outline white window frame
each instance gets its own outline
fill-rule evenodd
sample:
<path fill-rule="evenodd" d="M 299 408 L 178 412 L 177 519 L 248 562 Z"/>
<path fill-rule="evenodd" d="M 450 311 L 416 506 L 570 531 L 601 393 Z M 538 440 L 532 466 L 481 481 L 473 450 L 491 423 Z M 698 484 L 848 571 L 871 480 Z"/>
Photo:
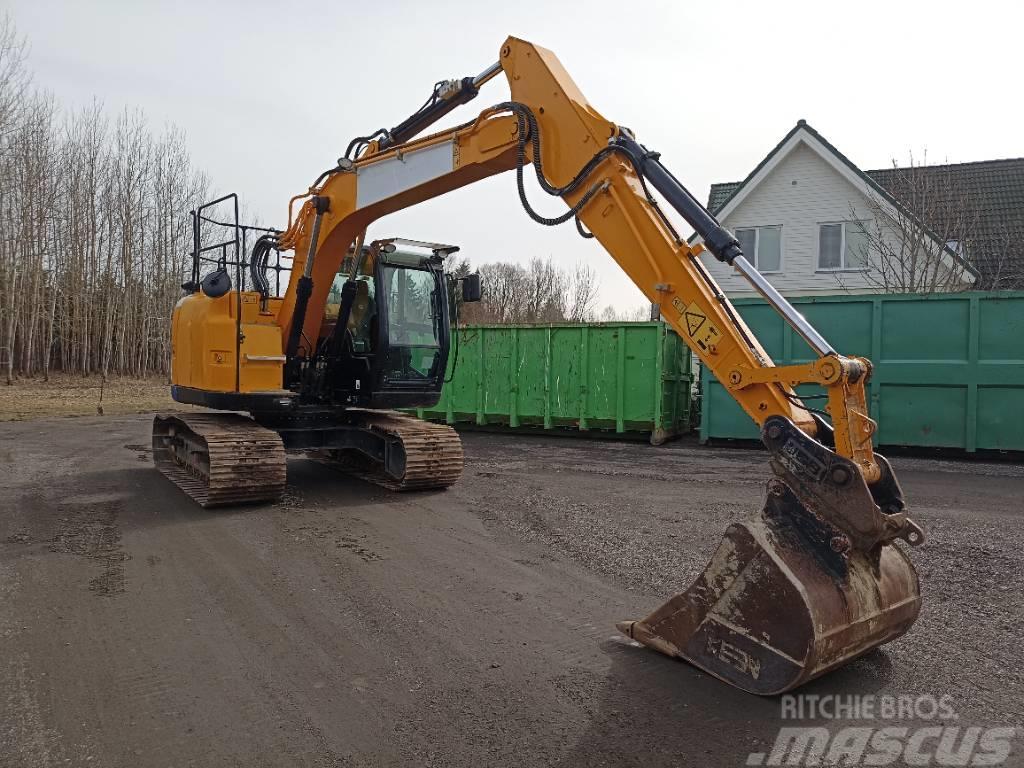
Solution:
<path fill-rule="evenodd" d="M 757 270 L 763 274 L 778 274 L 782 273 L 784 268 L 783 250 L 783 227 L 780 223 L 779 225 L 769 225 L 747 226 L 736 227 L 734 233 L 745 230 L 753 230 L 755 233 L 755 250 L 754 254 L 745 254 Z M 763 270 L 760 265 L 759 261 L 760 230 L 770 228 L 779 229 L 779 265 L 777 269 L 769 270 Z"/>
<path fill-rule="evenodd" d="M 861 226 L 862 231 L 867 232 L 869 220 L 847 220 L 818 222 L 818 248 L 816 264 L 816 272 L 825 273 L 837 273 L 841 272 L 854 273 L 870 271 L 870 265 L 866 264 L 862 267 L 850 267 L 845 265 L 846 257 L 846 234 L 847 225 L 855 224 Z M 821 227 L 841 225 L 840 252 L 840 267 L 821 267 Z"/>

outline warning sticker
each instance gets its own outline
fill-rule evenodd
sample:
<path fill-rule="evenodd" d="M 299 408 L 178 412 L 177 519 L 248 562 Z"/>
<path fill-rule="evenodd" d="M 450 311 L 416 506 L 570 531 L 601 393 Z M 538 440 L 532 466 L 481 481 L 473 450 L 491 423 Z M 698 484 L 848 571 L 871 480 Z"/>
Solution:
<path fill-rule="evenodd" d="M 677 296 L 673 301 L 673 305 L 680 313 L 688 334 L 701 349 L 709 352 L 717 344 L 721 337 L 721 333 L 708 319 L 707 315 L 695 302 L 685 306 Z"/>
<path fill-rule="evenodd" d="M 696 310 L 688 309 L 683 312 L 683 317 L 685 321 L 689 335 L 693 337 L 707 320 L 706 316 L 701 313 L 699 309 Z"/>

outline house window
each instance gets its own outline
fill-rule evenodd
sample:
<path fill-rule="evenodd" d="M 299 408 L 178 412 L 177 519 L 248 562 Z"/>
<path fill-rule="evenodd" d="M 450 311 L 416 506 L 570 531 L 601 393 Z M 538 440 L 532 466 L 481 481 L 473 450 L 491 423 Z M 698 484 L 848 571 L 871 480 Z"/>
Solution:
<path fill-rule="evenodd" d="M 819 249 L 818 266 L 819 270 L 861 270 L 867 267 L 868 238 L 866 222 L 860 221 L 821 224 L 819 230 Z"/>
<path fill-rule="evenodd" d="M 759 271 L 768 273 L 780 271 L 781 261 L 781 226 L 765 226 L 753 228 L 739 228 L 734 232 L 746 257 Z"/>

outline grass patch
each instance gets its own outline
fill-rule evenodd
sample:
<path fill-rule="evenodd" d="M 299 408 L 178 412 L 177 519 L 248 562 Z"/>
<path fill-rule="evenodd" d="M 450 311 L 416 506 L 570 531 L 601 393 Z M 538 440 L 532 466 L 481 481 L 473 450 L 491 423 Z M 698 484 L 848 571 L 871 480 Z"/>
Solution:
<path fill-rule="evenodd" d="M 49 417 L 127 414 L 166 410 L 178 410 L 188 408 L 174 402 L 170 396 L 170 385 L 165 377 L 145 378 L 109 378 L 104 384 L 100 376 L 83 377 L 79 375 L 57 373 L 50 376 L 50 380 L 24 378 L 18 379 L 10 386 L 0 383 L 0 421 L 24 420 Z"/>

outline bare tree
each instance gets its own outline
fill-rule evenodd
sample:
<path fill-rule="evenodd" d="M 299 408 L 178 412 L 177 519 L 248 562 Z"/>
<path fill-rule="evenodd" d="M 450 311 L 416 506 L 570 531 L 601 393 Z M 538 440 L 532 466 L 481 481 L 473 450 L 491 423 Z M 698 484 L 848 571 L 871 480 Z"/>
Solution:
<path fill-rule="evenodd" d="M 534 258 L 526 265 L 507 262 L 493 262 L 482 265 L 479 270 L 483 286 L 483 300 L 478 304 L 463 308 L 463 321 L 470 322 L 504 324 L 522 324 L 562 322 L 572 318 L 576 289 L 580 290 L 580 298 L 586 301 L 576 309 L 580 312 L 592 312 L 597 279 L 591 270 L 578 268 L 572 275 L 558 268 L 551 259 Z"/>
<path fill-rule="evenodd" d="M 567 319 L 573 322 L 592 322 L 596 313 L 596 306 L 599 283 L 596 272 L 591 266 L 578 262 L 569 280 L 569 289 Z"/>
<path fill-rule="evenodd" d="M 459 280 L 468 276 L 474 272 L 473 268 L 467 258 L 462 258 L 451 265 L 447 271 L 454 280 L 451 284 L 449 299 L 450 304 L 453 308 L 452 321 L 459 324 L 480 322 L 480 312 L 478 303 L 465 303 L 462 298 L 462 292 L 459 288 Z"/>
<path fill-rule="evenodd" d="M 0 346 L 7 384 L 12 384 L 15 366 L 14 342 L 20 309 L 23 269 L 15 256 L 17 237 L 15 230 L 9 230 L 5 227 L 19 217 L 19 206 L 16 197 L 18 165 L 13 155 L 17 144 L 15 138 L 21 124 L 30 76 L 25 65 L 25 41 L 18 33 L 9 15 L 5 13 L 0 20 L 0 225 L 4 226 L 0 234 Z"/>
<path fill-rule="evenodd" d="M 31 79 L 25 63 L 26 55 L 26 41 L 18 32 L 9 14 L 5 12 L 0 19 L 0 156 L 6 148 L 6 138 L 15 130 Z"/>
<path fill-rule="evenodd" d="M 646 303 L 627 311 L 620 311 L 610 305 L 598 312 L 597 305 L 599 283 L 596 272 L 591 266 L 580 262 L 570 271 L 559 269 L 551 259 L 533 259 L 526 266 L 509 262 L 493 262 L 482 265 L 479 270 L 483 289 L 482 302 L 461 306 L 460 320 L 467 323 L 532 324 L 556 322 L 587 322 L 646 321 L 651 318 L 651 305 Z M 453 273 L 459 276 L 471 272 L 470 262 L 464 260 L 454 268 Z"/>
<path fill-rule="evenodd" d="M 986 255 L 985 262 L 981 269 L 982 274 L 980 284 L 974 287 L 987 290 L 1024 289 L 1024 211 L 1018 211 L 1018 222 L 999 220 L 977 235 L 971 245 L 975 253 Z"/>
<path fill-rule="evenodd" d="M 473 308 L 473 321 L 504 324 L 524 322 L 525 315 L 524 302 L 527 289 L 527 278 L 525 270 L 521 265 L 505 262 L 498 262 L 481 265 L 480 271 L 483 287 L 483 298 L 479 305 Z"/>
<path fill-rule="evenodd" d="M 169 371 L 169 317 L 190 262 L 187 212 L 208 192 L 206 178 L 192 167 L 181 133 L 172 128 L 154 135 L 139 112 L 125 112 L 111 127 L 99 103 L 75 113 L 64 113 L 48 93 L 29 90 L 30 78 L 24 66 L 24 46 L 8 17 L 0 17 L 0 357 L 8 384 L 18 375 L 49 375 L 52 367 L 86 374 L 111 372 L 140 376 Z"/>
<path fill-rule="evenodd" d="M 565 273 L 557 268 L 550 257 L 546 260 L 535 258 L 530 261 L 526 271 L 524 303 L 524 322 L 554 322 L 566 320 L 566 301 L 569 279 Z"/>
<path fill-rule="evenodd" d="M 858 253 L 853 255 L 868 268 L 862 273 L 870 285 L 886 293 L 931 293 L 957 291 L 972 287 L 971 274 L 977 277 L 973 287 L 992 289 L 1020 275 L 1010 251 L 1014 239 L 1008 229 L 1002 241 L 992 235 L 992 221 L 983 224 L 984 209 L 974 189 L 957 181 L 953 166 L 928 166 L 926 154 L 919 163 L 911 154 L 908 164 L 902 167 L 894 160 L 892 169 L 872 173 L 889 196 L 875 193 L 868 196 L 868 218 L 851 206 L 850 211 Z"/>
<path fill-rule="evenodd" d="M 653 305 L 649 303 L 644 303 L 640 305 L 627 310 L 618 310 L 612 305 L 607 305 L 601 312 L 599 317 L 602 322 L 636 322 L 649 321 L 652 319 Z"/>

